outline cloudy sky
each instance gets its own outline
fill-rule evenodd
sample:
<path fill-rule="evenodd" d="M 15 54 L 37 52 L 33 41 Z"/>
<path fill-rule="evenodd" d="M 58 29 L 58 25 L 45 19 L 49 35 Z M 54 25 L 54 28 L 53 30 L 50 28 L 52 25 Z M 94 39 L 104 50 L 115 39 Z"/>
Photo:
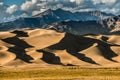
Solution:
<path fill-rule="evenodd" d="M 0 22 L 6 21 L 13 20 L 19 17 L 25 17 L 37 14 L 38 13 L 43 12 L 45 10 L 51 8 L 49 9 L 54 9 L 61 8 L 67 10 L 74 11 L 72 12 L 79 11 L 92 11 L 97 10 L 102 11 L 108 13 L 112 13 L 118 15 L 120 14 L 120 0 L 0 0 Z"/>

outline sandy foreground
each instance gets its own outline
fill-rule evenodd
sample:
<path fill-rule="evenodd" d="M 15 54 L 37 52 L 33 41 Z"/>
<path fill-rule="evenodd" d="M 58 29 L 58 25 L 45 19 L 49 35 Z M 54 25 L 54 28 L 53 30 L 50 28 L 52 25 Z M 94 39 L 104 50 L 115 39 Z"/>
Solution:
<path fill-rule="evenodd" d="M 32 68 L 37 67 L 35 68 L 52 67 L 71 66 L 90 67 L 120 67 L 120 36 L 118 35 L 90 35 L 78 36 L 67 33 L 61 33 L 51 30 L 39 29 L 35 29 L 33 30 L 24 30 L 20 31 L 18 30 L 6 32 L 0 32 L 0 66 L 3 68 L 10 67 L 8 68 L 16 67 L 20 68 L 21 67 L 28 68 Z"/>

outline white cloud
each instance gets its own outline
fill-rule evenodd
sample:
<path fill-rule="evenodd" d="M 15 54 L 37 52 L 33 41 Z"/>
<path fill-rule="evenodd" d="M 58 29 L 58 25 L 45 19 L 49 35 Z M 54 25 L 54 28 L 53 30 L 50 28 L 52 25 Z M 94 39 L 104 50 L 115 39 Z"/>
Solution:
<path fill-rule="evenodd" d="M 6 9 L 6 12 L 10 14 L 15 13 L 13 12 L 17 11 L 18 7 L 16 5 L 12 5 Z"/>
<path fill-rule="evenodd" d="M 101 4 L 102 3 L 107 5 L 111 5 L 117 2 L 117 0 L 91 0 L 94 2 L 92 3 L 96 5 L 97 4 Z"/>
<path fill-rule="evenodd" d="M 85 2 L 87 1 L 83 0 L 75 0 L 76 4 L 78 4 L 79 5 L 84 3 Z"/>
<path fill-rule="evenodd" d="M 75 2 L 75 0 L 70 0 L 70 2 Z"/>
<path fill-rule="evenodd" d="M 29 12 L 32 14 L 37 14 L 38 11 L 38 13 L 40 12 L 44 9 L 45 10 L 51 8 L 49 9 L 54 9 L 61 8 L 66 10 L 75 11 L 82 11 L 97 10 L 110 12 L 111 11 L 118 14 L 118 12 L 120 12 L 118 9 L 116 5 L 118 5 L 119 2 L 120 4 L 120 1 L 118 0 L 31 0 L 27 1 L 21 5 L 21 10 Z M 113 9 L 111 10 L 107 10 L 108 9 Z M 104 8 L 105 10 L 103 10 Z M 42 1 L 44 2 L 41 2 Z"/>
<path fill-rule="evenodd" d="M 32 2 L 33 4 L 37 3 L 38 0 L 32 0 Z"/>
<path fill-rule="evenodd" d="M 113 4 L 117 1 L 115 0 L 99 0 L 103 3 L 108 4 Z"/>
<path fill-rule="evenodd" d="M 27 1 L 21 5 L 21 10 L 28 11 L 32 11 L 36 9 L 36 0 L 31 0 L 33 1 Z"/>
<path fill-rule="evenodd" d="M 14 12 L 17 11 L 17 6 L 15 5 L 8 6 L 3 3 L 5 2 L 0 1 L 0 24 L 1 22 L 5 22 L 9 21 L 14 20 L 19 17 L 19 15 L 15 15 Z"/>
<path fill-rule="evenodd" d="M 100 11 L 111 13 L 116 14 L 119 12 L 119 9 L 114 8 L 110 9 L 108 9 L 110 8 L 106 8 Z"/>
<path fill-rule="evenodd" d="M 3 6 L 3 2 L 0 2 L 0 6 Z"/>

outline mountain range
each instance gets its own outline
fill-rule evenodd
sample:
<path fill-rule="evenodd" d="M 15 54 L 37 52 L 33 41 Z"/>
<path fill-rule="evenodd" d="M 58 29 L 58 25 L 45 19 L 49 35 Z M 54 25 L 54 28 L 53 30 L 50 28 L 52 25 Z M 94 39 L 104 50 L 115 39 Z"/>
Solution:
<path fill-rule="evenodd" d="M 115 15 L 108 13 L 106 13 L 98 11 L 81 12 L 77 12 L 73 13 L 69 11 L 66 11 L 61 9 L 53 10 L 49 9 L 44 12 L 30 17 L 25 18 L 21 18 L 17 19 L 14 21 L 7 22 L 3 23 L 0 24 L 0 31 L 12 30 L 13 29 L 29 28 L 46 28 L 48 29 L 50 25 L 54 25 L 52 24 L 57 23 L 68 22 L 66 23 L 73 21 L 73 23 L 75 22 L 77 23 L 73 24 L 74 26 L 79 24 L 75 24 L 81 22 L 85 23 L 85 24 L 90 22 L 90 24 L 95 25 L 91 23 L 96 23 L 97 25 L 96 21 L 101 21 L 105 19 L 110 18 L 114 16 L 115 16 Z M 81 25 L 80 23 L 79 25 Z"/>
<path fill-rule="evenodd" d="M 79 35 L 92 34 L 120 34 L 120 16 L 115 16 L 117 17 L 113 17 L 102 20 L 99 20 L 95 21 L 97 20 L 89 21 L 63 21 L 54 23 L 46 27 L 47 29 L 51 29 L 61 32 L 67 32 Z"/>

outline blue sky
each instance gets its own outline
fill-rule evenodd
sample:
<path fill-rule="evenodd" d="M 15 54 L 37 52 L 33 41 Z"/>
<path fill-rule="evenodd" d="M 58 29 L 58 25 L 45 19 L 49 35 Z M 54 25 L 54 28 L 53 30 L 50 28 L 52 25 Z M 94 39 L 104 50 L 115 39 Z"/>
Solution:
<path fill-rule="evenodd" d="M 26 0 L 3 0 L 3 1 L 6 5 L 10 5 L 17 4 L 15 5 L 20 5 Z"/>

